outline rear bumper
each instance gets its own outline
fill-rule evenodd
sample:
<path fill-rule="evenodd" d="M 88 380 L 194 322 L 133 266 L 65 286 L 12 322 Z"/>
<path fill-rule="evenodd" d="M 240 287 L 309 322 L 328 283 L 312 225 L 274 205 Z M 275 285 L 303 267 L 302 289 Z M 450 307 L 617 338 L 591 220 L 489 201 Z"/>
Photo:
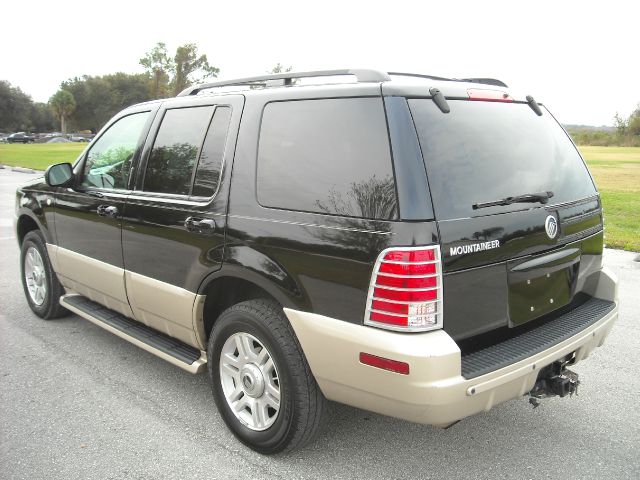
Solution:
<path fill-rule="evenodd" d="M 521 397 L 533 388 L 540 369 L 575 351 L 575 362 L 586 359 L 595 348 L 602 345 L 617 318 L 617 304 L 607 313 L 576 334 L 510 365 L 470 379 L 463 377 L 461 352 L 454 340 L 444 331 L 402 334 L 354 324 L 310 313 L 285 309 L 321 390 L 328 399 L 383 414 L 419 423 L 445 426 L 472 414 L 490 410 L 494 406 L 510 399 Z M 401 375 L 359 363 L 360 351 L 408 363 L 410 367 L 410 375 Z M 609 272 L 603 270 L 594 274 L 592 296 L 616 303 L 616 280 Z"/>

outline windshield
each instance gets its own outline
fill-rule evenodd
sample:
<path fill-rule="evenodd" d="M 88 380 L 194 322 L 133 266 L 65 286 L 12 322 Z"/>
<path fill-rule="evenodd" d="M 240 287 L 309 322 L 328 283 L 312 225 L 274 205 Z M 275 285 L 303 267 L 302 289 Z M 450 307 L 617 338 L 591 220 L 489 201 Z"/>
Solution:
<path fill-rule="evenodd" d="M 525 194 L 550 191 L 554 194 L 548 205 L 568 202 L 595 195 L 596 191 L 590 176 L 579 154 L 561 127 L 545 109 L 542 116 L 537 116 L 527 104 L 455 100 L 448 100 L 452 112 L 444 115 L 431 99 L 410 99 L 409 104 L 416 127 L 428 173 L 430 186 L 437 218 L 441 220 L 480 216 L 531 208 L 536 208 L 539 204 L 514 203 L 474 210 L 472 205 Z"/>

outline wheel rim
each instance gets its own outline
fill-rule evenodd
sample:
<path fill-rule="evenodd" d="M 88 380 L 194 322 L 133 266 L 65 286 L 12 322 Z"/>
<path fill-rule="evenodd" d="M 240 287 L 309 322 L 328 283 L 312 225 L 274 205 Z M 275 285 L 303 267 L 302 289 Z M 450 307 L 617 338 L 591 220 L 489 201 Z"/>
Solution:
<path fill-rule="evenodd" d="M 270 353 L 262 343 L 255 337 L 247 333 L 239 332 L 229 337 L 222 347 L 219 366 L 221 383 L 225 399 L 232 412 L 241 423 L 250 429 L 256 431 L 263 431 L 270 427 L 276 421 L 280 408 L 280 399 L 281 395 L 280 384 L 277 368 Z"/>
<path fill-rule="evenodd" d="M 34 247 L 29 247 L 24 258 L 24 273 L 28 292 L 32 302 L 37 306 L 41 306 L 45 301 L 47 290 L 47 282 L 43 259 L 38 250 Z"/>

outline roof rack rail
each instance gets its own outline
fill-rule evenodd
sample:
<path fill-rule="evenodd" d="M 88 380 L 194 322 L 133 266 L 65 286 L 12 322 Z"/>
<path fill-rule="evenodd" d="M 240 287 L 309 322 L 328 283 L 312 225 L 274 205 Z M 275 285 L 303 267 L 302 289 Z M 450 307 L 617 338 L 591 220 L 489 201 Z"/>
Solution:
<path fill-rule="evenodd" d="M 447 81 L 451 81 L 455 79 L 430 75 L 412 73 L 400 72 L 389 72 L 389 75 L 394 76 L 399 76 L 412 77 L 430 79 L 434 80 Z"/>
<path fill-rule="evenodd" d="M 443 81 L 465 82 L 485 84 L 503 87 L 508 88 L 507 84 L 500 80 L 491 78 L 462 78 L 458 79 L 454 78 L 449 78 L 436 76 L 419 74 L 398 72 L 389 72 L 389 75 L 394 76 L 401 76 L 422 78 Z"/>
<path fill-rule="evenodd" d="M 351 75 L 355 76 L 358 83 L 367 82 L 380 82 L 389 81 L 390 77 L 387 73 L 375 70 L 367 69 L 344 69 L 342 70 L 310 71 L 308 72 L 288 72 L 221 81 L 206 83 L 189 87 L 184 90 L 177 95 L 177 97 L 195 95 L 204 89 L 232 86 L 254 85 L 263 86 L 269 85 L 265 82 L 276 80 L 282 80 L 282 85 L 292 85 L 294 79 L 301 78 L 332 76 L 340 76 Z"/>
<path fill-rule="evenodd" d="M 459 81 L 475 83 L 492 85 L 502 87 L 508 88 L 507 84 L 502 81 L 498 79 L 488 78 L 464 78 L 455 80 Z"/>

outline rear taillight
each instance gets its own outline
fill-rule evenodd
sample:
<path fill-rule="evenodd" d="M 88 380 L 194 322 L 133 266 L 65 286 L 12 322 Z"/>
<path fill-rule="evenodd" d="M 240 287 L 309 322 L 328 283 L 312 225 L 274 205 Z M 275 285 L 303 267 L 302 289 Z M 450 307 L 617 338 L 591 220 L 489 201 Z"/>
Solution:
<path fill-rule="evenodd" d="M 442 271 L 439 245 L 423 247 L 403 247 L 386 249 L 379 255 L 374 268 L 370 284 L 365 315 L 365 324 L 388 329 L 407 332 L 424 331 L 442 328 Z"/>

